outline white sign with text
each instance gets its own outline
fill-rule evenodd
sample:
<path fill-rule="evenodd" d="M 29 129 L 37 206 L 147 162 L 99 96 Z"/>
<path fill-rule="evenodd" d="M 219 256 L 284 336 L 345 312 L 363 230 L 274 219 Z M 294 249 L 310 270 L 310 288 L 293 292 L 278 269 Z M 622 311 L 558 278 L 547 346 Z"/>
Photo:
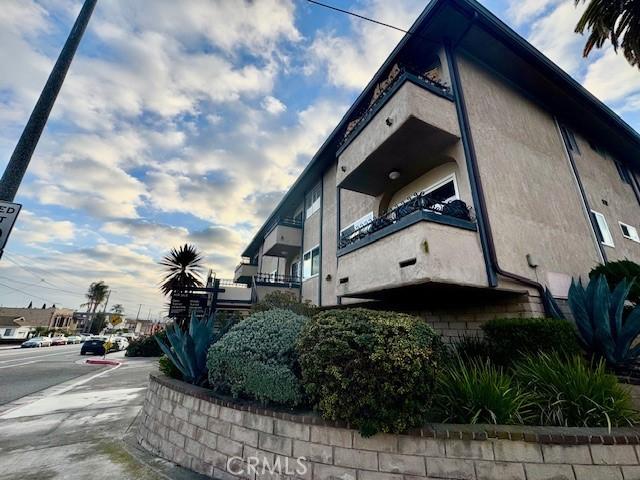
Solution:
<path fill-rule="evenodd" d="M 19 212 L 21 208 L 20 204 L 13 203 L 4 201 L 0 201 L 0 252 L 4 249 Z"/>

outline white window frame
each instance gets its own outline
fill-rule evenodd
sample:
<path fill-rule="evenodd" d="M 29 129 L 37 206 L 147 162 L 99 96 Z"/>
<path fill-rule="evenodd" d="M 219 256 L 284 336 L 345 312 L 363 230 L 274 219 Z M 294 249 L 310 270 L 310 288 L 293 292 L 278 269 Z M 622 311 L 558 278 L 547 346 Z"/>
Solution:
<path fill-rule="evenodd" d="M 605 218 L 603 214 L 594 210 L 591 210 L 592 214 L 593 214 L 602 237 L 601 244 L 611 247 L 615 247 L 612 235 Z"/>
<path fill-rule="evenodd" d="M 453 199 L 458 199 L 460 198 L 457 180 L 455 172 L 444 177 L 430 186 L 426 188 L 419 193 L 423 194 L 427 194 L 441 187 L 450 181 L 453 181 L 454 188 L 454 192 L 455 192 L 454 196 L 447 199 L 444 201 L 450 201 Z"/>
<path fill-rule="evenodd" d="M 374 217 L 373 210 L 340 230 L 340 239 L 344 238 L 343 237 L 343 232 L 354 226 L 354 233 L 348 237 L 351 238 L 356 231 L 360 228 L 373 220 Z"/>
<path fill-rule="evenodd" d="M 321 190 L 321 184 L 319 183 L 311 189 L 305 196 L 305 205 L 304 203 L 305 217 L 306 219 L 310 218 L 312 215 L 320 209 L 320 202 L 322 193 Z M 311 198 L 311 202 L 309 205 L 308 202 L 309 198 Z M 315 194 L 318 196 L 314 199 Z"/>
<path fill-rule="evenodd" d="M 623 237 L 633 241 L 637 243 L 640 243 L 640 237 L 638 234 L 637 228 L 631 225 L 619 221 L 618 224 L 619 223 Z M 629 231 L 630 235 L 627 235 L 624 233 L 623 226 Z"/>
<path fill-rule="evenodd" d="M 312 273 L 313 259 L 313 251 L 318 249 L 318 258 L 320 254 L 319 244 L 314 247 L 310 249 L 303 253 L 302 260 L 302 277 L 303 281 L 309 280 L 309 279 L 317 277 L 319 275 L 319 271 L 314 274 Z M 309 254 L 309 273 L 308 275 L 305 266 L 305 258 Z"/>

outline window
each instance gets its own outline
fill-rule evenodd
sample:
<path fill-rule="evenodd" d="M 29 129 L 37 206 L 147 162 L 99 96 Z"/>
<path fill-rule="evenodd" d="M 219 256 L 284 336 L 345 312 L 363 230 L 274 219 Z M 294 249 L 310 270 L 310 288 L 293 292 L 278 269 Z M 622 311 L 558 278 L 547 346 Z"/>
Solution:
<path fill-rule="evenodd" d="M 311 278 L 319 274 L 320 260 L 320 250 L 318 245 L 312 249 L 304 253 L 303 258 L 303 278 L 306 279 Z"/>
<path fill-rule="evenodd" d="M 619 222 L 620 227 L 623 235 L 626 238 L 640 243 L 640 238 L 638 235 L 637 229 L 634 227 L 630 225 L 626 224 L 622 222 Z"/>
<path fill-rule="evenodd" d="M 305 201 L 306 218 L 308 218 L 320 208 L 321 186 L 322 185 L 318 184 L 307 194 Z"/>
<path fill-rule="evenodd" d="M 455 174 L 452 174 L 437 182 L 423 191 L 425 194 L 436 202 L 445 203 L 451 200 L 459 198 Z"/>
<path fill-rule="evenodd" d="M 370 212 L 354 222 L 340 231 L 340 239 L 349 238 L 354 234 L 355 230 L 356 231 L 373 220 L 373 212 Z"/>
<path fill-rule="evenodd" d="M 581 154 L 574 134 L 570 129 L 563 125 L 559 126 L 566 146 L 568 150 Z"/>
<path fill-rule="evenodd" d="M 624 183 L 631 185 L 631 178 L 630 173 L 626 166 L 624 165 L 620 162 L 616 160 L 614 160 L 615 165 L 621 179 Z"/>
<path fill-rule="evenodd" d="M 299 278 L 300 276 L 300 261 L 296 261 L 291 264 L 291 266 L 290 273 L 292 278 Z"/>
<path fill-rule="evenodd" d="M 597 227 L 596 230 L 596 234 L 600 242 L 605 245 L 612 247 L 614 247 L 613 237 L 612 236 L 605 218 L 603 214 L 592 210 L 592 215 Z"/>

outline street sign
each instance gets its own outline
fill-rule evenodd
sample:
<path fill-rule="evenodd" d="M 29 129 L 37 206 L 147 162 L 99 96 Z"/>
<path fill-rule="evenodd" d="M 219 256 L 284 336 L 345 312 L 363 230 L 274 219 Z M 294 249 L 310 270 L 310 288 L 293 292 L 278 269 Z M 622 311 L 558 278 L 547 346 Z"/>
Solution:
<path fill-rule="evenodd" d="M 208 294 L 190 292 L 186 291 L 174 291 L 171 300 L 169 314 L 170 317 L 190 317 L 192 312 L 195 312 L 197 317 L 202 317 L 208 305 Z"/>
<path fill-rule="evenodd" d="M 7 242 L 10 233 L 17 218 L 19 212 L 21 208 L 21 204 L 18 204 L 4 201 L 0 201 L 0 252 L 3 250 Z"/>

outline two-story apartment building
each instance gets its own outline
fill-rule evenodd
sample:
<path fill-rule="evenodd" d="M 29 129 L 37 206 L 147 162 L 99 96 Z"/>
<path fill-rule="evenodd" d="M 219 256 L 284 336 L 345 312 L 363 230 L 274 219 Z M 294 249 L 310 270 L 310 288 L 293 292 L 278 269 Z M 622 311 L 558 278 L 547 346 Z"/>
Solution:
<path fill-rule="evenodd" d="M 597 263 L 626 258 L 640 263 L 640 136 L 622 120 L 563 71 L 474 0 L 432 0 L 388 58 L 242 253 L 245 260 L 236 270 L 236 281 L 288 289 L 320 306 L 346 305 L 356 302 L 374 302 L 387 307 L 420 312 L 442 330 L 453 334 L 495 316 L 542 315 L 541 293 L 546 286 L 558 298 L 565 298 L 572 277 L 585 277 Z"/>

